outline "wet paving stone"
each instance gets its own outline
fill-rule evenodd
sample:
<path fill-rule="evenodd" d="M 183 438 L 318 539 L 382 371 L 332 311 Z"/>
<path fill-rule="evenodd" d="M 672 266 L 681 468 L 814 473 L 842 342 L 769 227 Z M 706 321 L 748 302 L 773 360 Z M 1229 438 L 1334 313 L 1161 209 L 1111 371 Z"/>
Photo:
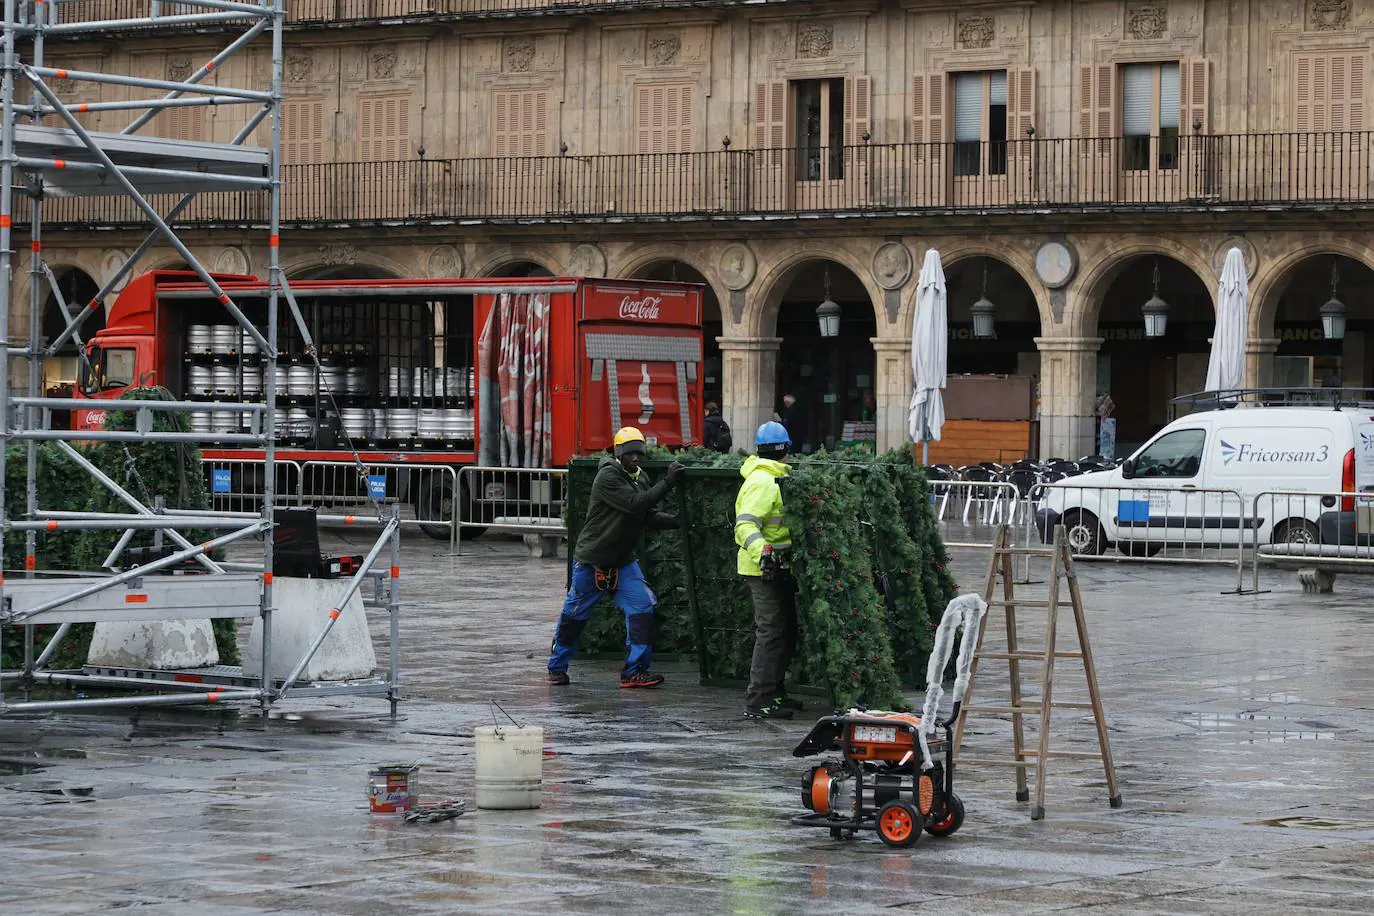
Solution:
<path fill-rule="evenodd" d="M 576 662 L 568 689 L 543 684 L 543 662 L 563 589 L 564 560 L 531 560 L 517 541 L 484 538 L 456 558 L 428 539 L 405 538 L 404 701 L 395 721 L 376 697 L 287 701 L 265 719 L 248 707 L 61 714 L 0 719 L 0 913 L 334 914 L 695 913 L 777 914 L 937 910 L 943 914 L 1374 912 L 1374 584 L 1344 577 L 1333 596 L 1303 595 L 1293 576 L 1267 575 L 1264 595 L 1229 595 L 1235 571 L 1084 563 L 1079 569 L 1125 806 L 1110 810 L 1101 768 L 1083 760 L 1050 764 L 1046 820 L 1032 823 L 1007 770 L 963 766 L 956 777 L 969 817 L 958 835 L 895 852 L 870 833 L 835 842 L 822 830 L 793 826 L 805 762 L 790 753 L 821 705 L 790 722 L 745 722 L 740 690 L 700 687 L 690 659 L 657 665 L 669 680 L 662 691 L 620 691 L 615 660 Z M 473 799 L 474 727 L 495 721 L 494 700 L 516 719 L 545 727 L 544 806 L 536 811 L 476 811 L 446 823 L 410 826 L 367 812 L 366 772 L 378 764 L 419 763 L 425 800 Z M 970 754 L 1009 756 L 1011 725 L 1006 717 L 973 720 L 966 737 Z M 1091 720 L 1069 709 L 1052 720 L 1056 748 L 1089 748 Z M 1055 699 L 1077 699 L 1081 670 L 1063 662 L 1055 677 Z M 960 582 L 982 581 L 985 558 L 959 551 L 954 559 Z M 977 684 L 981 696 L 1001 696 L 1006 669 L 988 665 Z M 1023 643 L 1033 643 L 1044 624 L 1023 610 Z M 369 620 L 384 665 L 385 620 Z"/>

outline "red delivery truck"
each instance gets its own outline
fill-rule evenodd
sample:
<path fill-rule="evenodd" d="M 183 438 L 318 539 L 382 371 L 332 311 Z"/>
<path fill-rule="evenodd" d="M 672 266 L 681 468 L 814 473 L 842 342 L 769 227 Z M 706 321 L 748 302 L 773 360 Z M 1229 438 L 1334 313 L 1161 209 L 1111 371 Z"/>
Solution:
<path fill-rule="evenodd" d="M 650 441 L 673 448 L 700 444 L 702 429 L 702 287 L 691 283 L 577 278 L 324 280 L 295 281 L 290 285 L 316 352 L 313 356 L 283 296 L 278 303 L 278 363 L 270 379 L 260 349 L 193 272 L 155 270 L 131 281 L 110 308 L 105 327 L 91 338 L 77 396 L 95 402 L 117 398 L 131 387 L 163 386 L 175 396 L 204 406 L 191 414 L 192 427 L 213 441 L 202 452 L 206 465 L 221 469 L 211 488 L 219 508 L 250 508 L 264 478 L 264 450 L 213 444 L 214 434 L 238 432 L 249 415 L 215 410 L 217 402 L 262 401 L 268 384 L 276 389 L 277 490 L 285 498 L 328 507 L 356 500 L 363 484 L 351 470 L 361 463 L 373 478 L 385 478 L 385 494 L 411 505 L 427 533 L 447 539 L 455 516 L 470 526 L 493 522 L 498 513 L 555 521 L 563 506 L 556 479 L 474 471 L 455 473 L 460 467 L 559 468 L 571 458 L 609 448 L 616 428 L 638 425 Z M 254 276 L 216 275 L 215 279 L 260 331 L 266 327 L 268 283 Z M 76 428 L 101 429 L 106 410 L 95 404 L 75 414 Z"/>

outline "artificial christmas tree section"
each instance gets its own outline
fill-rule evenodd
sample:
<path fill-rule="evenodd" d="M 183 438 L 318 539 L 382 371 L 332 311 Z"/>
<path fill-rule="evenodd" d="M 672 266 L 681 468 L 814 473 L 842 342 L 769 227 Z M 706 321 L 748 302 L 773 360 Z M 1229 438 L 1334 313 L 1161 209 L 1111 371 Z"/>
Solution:
<path fill-rule="evenodd" d="M 797 585 L 799 652 L 790 669 L 791 683 L 819 687 L 841 709 L 856 704 L 894 708 L 905 706 L 901 686 L 921 687 L 930 646 L 933 606 L 938 612 L 955 593 L 923 472 L 912 464 L 909 452 L 894 452 L 877 459 L 866 450 L 793 457 L 791 474 L 780 483 L 793 542 L 792 563 Z M 738 685 L 747 682 L 754 634 L 753 611 L 745 581 L 735 572 L 734 502 L 742 480 L 738 469 L 744 457 L 697 450 L 672 456 L 655 449 L 643 467 L 658 480 L 671 456 L 689 469 L 659 510 L 678 513 L 679 530 L 648 534 L 640 561 L 660 600 L 656 615 L 656 654 L 697 654 L 703 684 Z M 583 635 L 582 651 L 600 656 L 619 656 L 625 645 L 624 615 L 605 601 Z M 567 489 L 570 556 L 574 549 L 596 468 L 595 459 L 578 459 L 570 466 Z"/>

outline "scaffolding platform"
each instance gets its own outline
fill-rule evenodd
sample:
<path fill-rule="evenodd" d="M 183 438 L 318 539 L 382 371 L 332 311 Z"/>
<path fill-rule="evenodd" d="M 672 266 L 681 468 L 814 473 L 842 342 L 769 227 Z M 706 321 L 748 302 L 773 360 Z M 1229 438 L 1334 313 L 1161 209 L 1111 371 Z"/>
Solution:
<path fill-rule="evenodd" d="M 229 144 L 183 141 L 160 137 L 91 131 L 90 135 L 142 195 L 267 189 L 270 183 L 271 150 L 263 148 Z M 68 128 L 15 124 L 15 154 L 43 174 L 44 195 L 56 198 L 126 195 L 126 189 L 111 180 L 108 171 L 76 133 Z"/>
<path fill-rule="evenodd" d="M 260 687 L 261 675 L 247 672 L 240 666 L 220 665 L 189 669 L 140 669 L 86 665 L 77 673 L 94 678 L 115 678 L 132 682 L 131 687 L 143 686 L 149 689 L 183 688 L 198 685 L 239 689 Z M 370 677 L 331 681 L 309 681 L 299 680 L 290 688 L 293 695 L 307 694 L 316 696 L 354 694 L 385 695 L 391 687 L 386 678 Z M 280 691 L 286 680 L 279 678 L 271 686 L 276 691 Z"/>
<path fill-rule="evenodd" d="M 255 618 L 261 611 L 262 575 L 240 573 L 177 575 L 162 575 L 154 573 L 106 588 L 109 577 L 85 576 L 44 579 L 13 580 L 6 583 L 3 603 L 0 607 L 0 623 L 25 625 L 183 619 Z"/>

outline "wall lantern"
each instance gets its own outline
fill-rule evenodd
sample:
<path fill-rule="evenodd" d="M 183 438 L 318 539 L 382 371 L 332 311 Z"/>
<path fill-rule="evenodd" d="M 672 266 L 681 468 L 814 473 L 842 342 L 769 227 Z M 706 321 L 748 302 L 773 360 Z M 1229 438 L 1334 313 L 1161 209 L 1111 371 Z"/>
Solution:
<path fill-rule="evenodd" d="M 830 290 L 830 279 L 827 267 L 824 276 L 824 288 L 825 296 L 824 300 L 816 310 L 821 336 L 825 338 L 834 338 L 839 336 L 841 307 L 831 299 Z"/>
<path fill-rule="evenodd" d="M 977 339 L 995 339 L 995 315 L 996 307 L 987 297 L 987 262 L 985 258 L 983 262 L 982 291 L 980 298 L 971 306 L 974 336 Z"/>
<path fill-rule="evenodd" d="M 1337 295 L 1339 279 L 1337 263 L 1333 257 L 1331 280 L 1331 297 L 1319 310 L 1321 318 L 1324 338 L 1330 340 L 1341 340 L 1345 337 L 1347 309 L 1346 305 L 1338 299 Z"/>
<path fill-rule="evenodd" d="M 1169 306 L 1159 295 L 1159 282 L 1160 278 L 1158 261 L 1156 260 L 1153 272 L 1153 295 L 1142 307 L 1145 329 L 1145 337 L 1150 338 L 1161 338 L 1166 335 Z"/>

